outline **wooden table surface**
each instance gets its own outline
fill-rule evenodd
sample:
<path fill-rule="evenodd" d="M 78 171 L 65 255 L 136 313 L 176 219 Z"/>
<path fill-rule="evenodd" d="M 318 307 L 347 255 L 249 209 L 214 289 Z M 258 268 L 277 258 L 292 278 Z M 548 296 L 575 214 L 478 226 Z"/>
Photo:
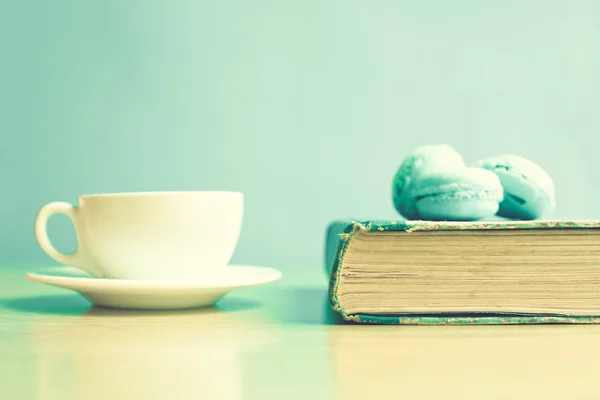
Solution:
<path fill-rule="evenodd" d="M 180 312 L 146 312 L 118 311 L 95 308 L 77 293 L 26 281 L 23 273 L 40 268 L 29 266 L 0 266 L 0 400 L 38 399 L 332 399 L 425 398 L 430 399 L 595 399 L 600 397 L 600 326 L 555 325 L 547 326 L 370 326 L 344 324 L 329 310 L 326 300 L 326 281 L 321 268 L 283 269 L 284 278 L 277 283 L 235 291 L 224 297 L 215 308 Z"/>

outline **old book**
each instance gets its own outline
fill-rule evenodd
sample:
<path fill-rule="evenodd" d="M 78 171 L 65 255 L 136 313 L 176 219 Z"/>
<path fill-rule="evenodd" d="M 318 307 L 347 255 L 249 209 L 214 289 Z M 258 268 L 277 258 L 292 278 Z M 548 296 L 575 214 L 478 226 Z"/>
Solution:
<path fill-rule="evenodd" d="M 344 319 L 356 322 L 390 324 L 600 323 L 600 221 L 507 221 L 473 222 L 385 221 L 348 222 L 339 235 L 334 256 L 331 261 L 329 291 L 331 305 Z"/>

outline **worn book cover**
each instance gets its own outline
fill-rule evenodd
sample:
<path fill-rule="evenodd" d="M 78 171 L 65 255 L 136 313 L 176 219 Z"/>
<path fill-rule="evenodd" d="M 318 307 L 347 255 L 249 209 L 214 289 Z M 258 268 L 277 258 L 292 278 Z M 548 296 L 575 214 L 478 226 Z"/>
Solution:
<path fill-rule="evenodd" d="M 537 324 L 560 323 L 600 323 L 600 315 L 570 315 L 562 313 L 480 312 L 425 313 L 421 312 L 391 313 L 375 313 L 365 312 L 349 313 L 340 305 L 339 292 L 340 277 L 344 271 L 344 259 L 351 242 L 359 235 L 370 232 L 417 232 L 440 231 L 483 230 L 548 230 L 561 229 L 585 230 L 587 229 L 596 230 L 600 228 L 600 221 L 515 221 L 459 222 L 405 221 L 373 221 L 361 222 L 353 221 L 335 221 L 330 224 L 327 231 L 326 256 L 326 269 L 329 280 L 329 296 L 331 307 L 346 320 L 359 323 L 380 324 L 420 325 L 465 324 Z M 595 241 L 600 235 L 591 238 Z"/>

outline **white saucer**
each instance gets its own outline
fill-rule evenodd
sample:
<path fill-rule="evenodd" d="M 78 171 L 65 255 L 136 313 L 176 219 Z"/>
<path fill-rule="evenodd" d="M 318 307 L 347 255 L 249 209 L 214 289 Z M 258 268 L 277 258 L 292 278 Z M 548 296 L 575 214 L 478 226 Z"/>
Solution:
<path fill-rule="evenodd" d="M 213 305 L 218 300 L 227 293 L 235 289 L 269 283 L 279 280 L 282 276 L 281 272 L 273 268 L 252 266 L 232 265 L 223 268 L 217 274 L 200 283 L 184 283 L 149 281 L 108 279 L 97 278 L 80 269 L 68 266 L 49 268 L 42 271 L 32 272 L 26 274 L 27 279 L 33 281 L 76 291 L 98 306 L 114 308 L 163 310 L 195 308 Z"/>

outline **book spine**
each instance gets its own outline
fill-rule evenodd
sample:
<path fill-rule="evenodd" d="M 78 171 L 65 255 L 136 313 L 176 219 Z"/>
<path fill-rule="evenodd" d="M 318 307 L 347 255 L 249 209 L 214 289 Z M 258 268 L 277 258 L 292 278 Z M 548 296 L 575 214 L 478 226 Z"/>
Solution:
<path fill-rule="evenodd" d="M 344 231 L 353 221 L 349 219 L 345 220 L 335 220 L 329 223 L 326 230 L 325 241 L 324 264 L 326 276 L 330 278 L 333 267 L 334 261 L 335 260 L 340 242 L 340 236 Z"/>

